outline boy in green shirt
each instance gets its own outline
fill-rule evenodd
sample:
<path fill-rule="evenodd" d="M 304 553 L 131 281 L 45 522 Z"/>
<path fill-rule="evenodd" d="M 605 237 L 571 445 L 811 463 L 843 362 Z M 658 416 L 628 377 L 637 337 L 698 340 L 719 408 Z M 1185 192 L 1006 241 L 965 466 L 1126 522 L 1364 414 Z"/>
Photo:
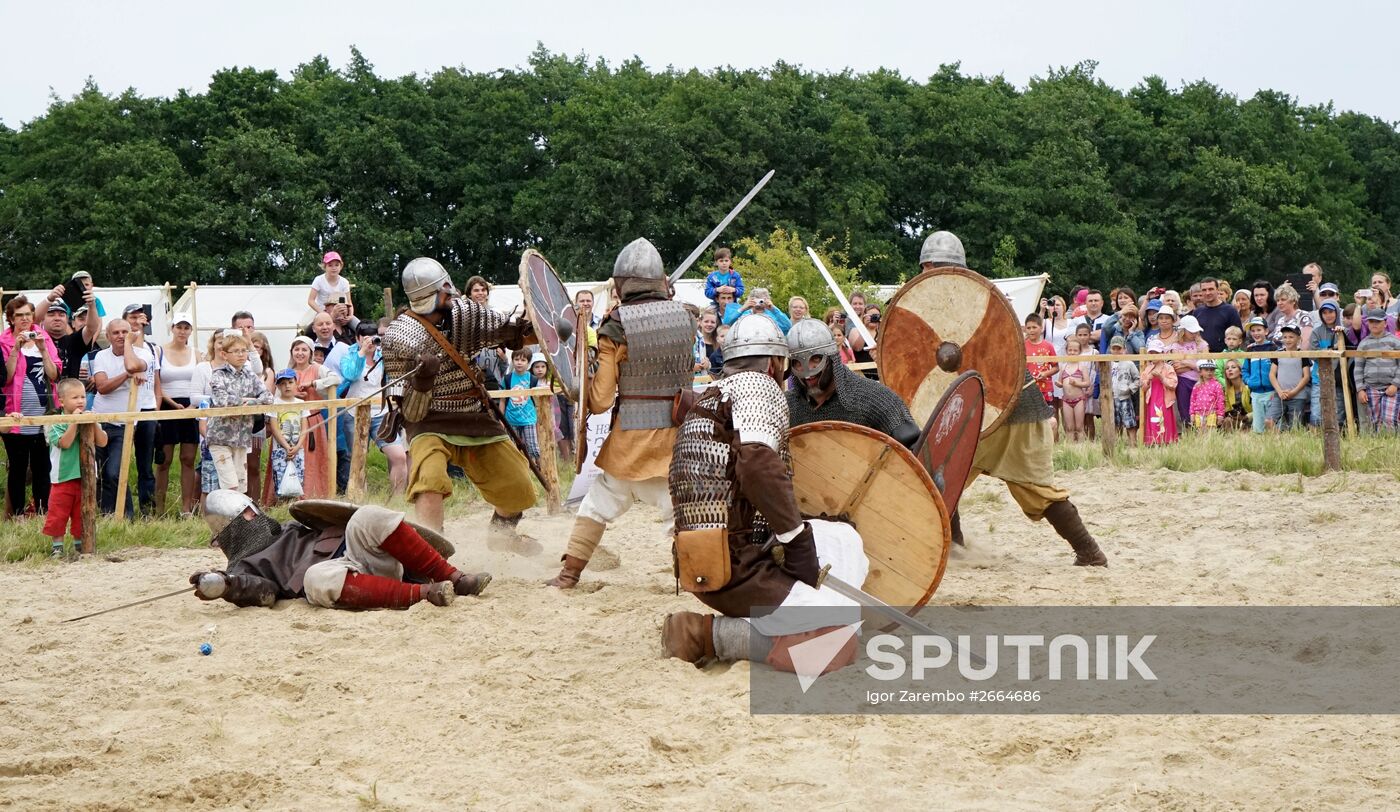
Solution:
<path fill-rule="evenodd" d="M 51 459 L 51 485 L 49 508 L 42 533 L 52 539 L 51 555 L 56 558 L 63 557 L 65 528 L 69 529 L 74 540 L 70 558 L 78 558 L 83 531 L 81 507 L 81 488 L 77 423 L 51 425 L 47 430 L 46 437 Z M 57 398 L 64 414 L 83 414 L 86 402 L 85 384 L 75 378 L 65 378 L 57 383 Z M 106 446 L 108 438 L 100 423 L 93 423 L 95 446 Z"/>

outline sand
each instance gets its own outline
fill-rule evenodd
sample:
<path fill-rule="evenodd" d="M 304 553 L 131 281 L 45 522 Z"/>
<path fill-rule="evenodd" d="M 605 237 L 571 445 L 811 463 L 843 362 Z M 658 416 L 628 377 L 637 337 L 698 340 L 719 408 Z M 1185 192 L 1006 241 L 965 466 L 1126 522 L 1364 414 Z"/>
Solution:
<path fill-rule="evenodd" d="M 395 612 L 344 613 L 285 601 L 272 610 L 243 609 L 184 596 L 73 624 L 58 624 L 67 617 L 180 587 L 189 573 L 219 560 L 208 551 L 127 551 L 118 560 L 0 567 L 0 807 L 22 809 L 655 808 L 659 807 L 912 808 L 1382 808 L 1400 799 L 1394 716 L 1084 716 L 752 717 L 748 710 L 749 663 L 698 669 L 659 657 L 659 628 L 665 612 L 699 607 L 691 597 L 675 595 L 655 513 L 638 508 L 611 532 L 606 543 L 623 561 L 618 569 L 589 573 L 572 594 L 545 589 L 538 583 L 555 571 L 570 519 L 531 515 L 524 524 L 551 552 L 535 559 L 495 559 L 484 552 L 479 516 L 450 525 L 459 564 L 498 575 L 485 598 Z M 980 480 L 966 496 L 964 526 L 972 549 L 951 561 L 935 603 L 1227 605 L 1396 604 L 1400 557 L 1396 544 L 1400 513 L 1394 477 L 1349 475 L 1309 479 L 1246 474 L 1094 471 L 1061 476 L 1112 560 L 1109 570 L 1080 570 L 1047 525 L 1027 523 L 997 483 Z M 212 657 L 197 654 L 209 625 L 217 625 Z M 1356 532 L 1360 518 L 1379 532 Z"/>

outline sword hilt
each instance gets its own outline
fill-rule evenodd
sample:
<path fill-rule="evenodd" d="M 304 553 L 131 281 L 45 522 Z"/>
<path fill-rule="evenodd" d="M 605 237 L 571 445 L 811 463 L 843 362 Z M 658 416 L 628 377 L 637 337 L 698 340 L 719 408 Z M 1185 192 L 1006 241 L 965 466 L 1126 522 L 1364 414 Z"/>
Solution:
<path fill-rule="evenodd" d="M 833 565 L 827 564 L 822 567 L 817 580 L 816 589 L 820 589 L 825 581 Z"/>

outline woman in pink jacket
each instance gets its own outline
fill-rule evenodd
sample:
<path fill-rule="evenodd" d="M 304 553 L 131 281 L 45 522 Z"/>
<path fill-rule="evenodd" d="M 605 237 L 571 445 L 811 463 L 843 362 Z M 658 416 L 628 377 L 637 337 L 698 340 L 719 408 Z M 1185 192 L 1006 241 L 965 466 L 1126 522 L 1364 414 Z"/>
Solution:
<path fill-rule="evenodd" d="M 45 414 L 52 405 L 52 385 L 58 378 L 58 351 L 53 341 L 43 329 L 35 324 L 34 307 L 22 294 L 10 300 L 5 307 L 7 328 L 0 336 L 0 354 L 3 358 L 3 379 L 4 413 L 10 416 L 36 416 Z M 9 511 L 6 517 L 26 512 L 25 483 L 27 473 L 32 480 L 33 504 L 36 513 L 46 513 L 50 484 L 50 459 L 42 426 L 16 426 L 0 433 L 9 462 L 8 483 Z"/>

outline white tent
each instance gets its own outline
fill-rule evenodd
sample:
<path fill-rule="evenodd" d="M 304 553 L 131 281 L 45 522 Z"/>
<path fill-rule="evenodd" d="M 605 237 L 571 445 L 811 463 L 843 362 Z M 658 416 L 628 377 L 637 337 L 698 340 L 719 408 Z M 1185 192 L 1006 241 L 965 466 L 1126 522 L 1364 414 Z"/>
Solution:
<path fill-rule="evenodd" d="M 236 286 L 224 285 L 194 285 L 187 287 L 172 307 L 172 311 L 190 316 L 197 333 L 193 340 L 202 353 L 212 332 L 231 327 L 233 313 L 246 310 L 254 316 L 256 329 L 267 336 L 275 368 L 288 366 L 290 345 L 301 326 L 309 323 L 312 313 L 306 302 L 309 285 Z"/>
<path fill-rule="evenodd" d="M 150 305 L 151 309 L 150 334 L 158 342 L 167 341 L 170 333 L 171 305 L 171 285 L 134 287 L 98 287 L 95 292 L 105 314 L 104 323 L 122 316 L 123 309 L 130 304 Z M 40 304 L 44 302 L 51 289 L 21 291 L 38 310 Z M 36 321 L 42 324 L 43 312 L 36 312 Z"/>

